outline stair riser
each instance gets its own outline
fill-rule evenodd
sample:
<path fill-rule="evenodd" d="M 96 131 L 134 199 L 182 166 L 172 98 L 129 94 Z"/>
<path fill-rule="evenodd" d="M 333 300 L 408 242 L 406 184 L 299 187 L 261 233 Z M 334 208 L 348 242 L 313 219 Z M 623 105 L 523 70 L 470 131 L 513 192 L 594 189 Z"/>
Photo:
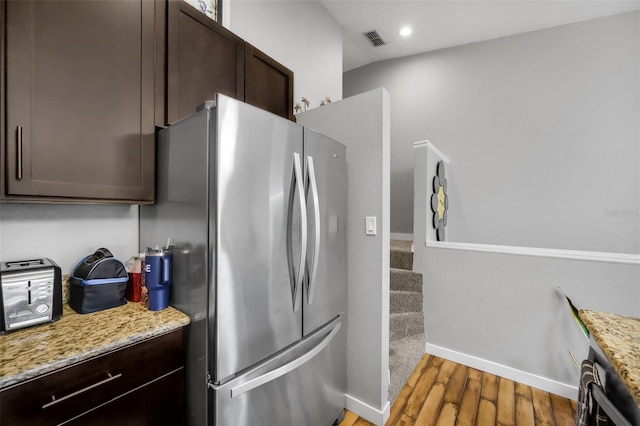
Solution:
<path fill-rule="evenodd" d="M 395 269 L 390 269 L 390 290 L 422 292 L 423 284 L 423 277 L 421 273 Z"/>
<path fill-rule="evenodd" d="M 413 270 L 413 253 L 402 251 L 390 250 L 390 267 L 392 268 L 408 270 Z"/>
<path fill-rule="evenodd" d="M 410 292 L 390 291 L 390 313 L 413 312 L 422 312 L 423 304 L 422 293 Z"/>
<path fill-rule="evenodd" d="M 390 316 L 390 341 L 394 341 L 405 337 L 417 334 L 424 334 L 424 321 L 422 313 L 410 313 L 412 314 L 394 315 Z"/>

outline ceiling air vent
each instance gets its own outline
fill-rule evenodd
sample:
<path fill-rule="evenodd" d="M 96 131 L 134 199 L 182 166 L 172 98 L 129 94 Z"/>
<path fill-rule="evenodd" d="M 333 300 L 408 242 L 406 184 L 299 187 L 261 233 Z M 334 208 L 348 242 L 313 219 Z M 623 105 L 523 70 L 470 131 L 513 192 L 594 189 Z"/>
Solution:
<path fill-rule="evenodd" d="M 369 40 L 374 47 L 376 47 L 381 46 L 386 44 L 379 34 L 378 34 L 377 30 L 373 30 L 371 31 L 365 32 L 363 35 Z"/>

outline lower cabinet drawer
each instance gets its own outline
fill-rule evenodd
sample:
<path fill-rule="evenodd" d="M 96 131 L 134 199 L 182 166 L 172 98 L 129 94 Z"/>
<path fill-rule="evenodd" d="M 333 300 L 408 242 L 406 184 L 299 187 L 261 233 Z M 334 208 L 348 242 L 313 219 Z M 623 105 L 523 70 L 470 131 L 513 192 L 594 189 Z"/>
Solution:
<path fill-rule="evenodd" d="M 152 426 L 163 425 L 180 426 L 185 424 L 184 377 L 184 367 L 148 384 L 73 419 L 64 425 L 73 426 L 114 426 Z"/>
<path fill-rule="evenodd" d="M 51 425 L 65 422 L 111 401 L 148 383 L 183 367 L 184 361 L 182 329 L 99 356 L 16 385 L 0 392 L 0 425 Z"/>

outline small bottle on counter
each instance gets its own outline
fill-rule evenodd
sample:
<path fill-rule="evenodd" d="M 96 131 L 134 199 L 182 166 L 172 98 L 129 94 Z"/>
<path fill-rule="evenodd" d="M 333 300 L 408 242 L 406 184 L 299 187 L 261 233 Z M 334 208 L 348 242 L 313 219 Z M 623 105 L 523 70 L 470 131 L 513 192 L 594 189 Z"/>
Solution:
<path fill-rule="evenodd" d="M 135 302 L 139 302 L 142 300 L 143 274 L 142 275 L 144 254 L 133 255 L 125 264 L 128 275 L 128 281 L 125 293 L 125 297 L 128 301 Z"/>

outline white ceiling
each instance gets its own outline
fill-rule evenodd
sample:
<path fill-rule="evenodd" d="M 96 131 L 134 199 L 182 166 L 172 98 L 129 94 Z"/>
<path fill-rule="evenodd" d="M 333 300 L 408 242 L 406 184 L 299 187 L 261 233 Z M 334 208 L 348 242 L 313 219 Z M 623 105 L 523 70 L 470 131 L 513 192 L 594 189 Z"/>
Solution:
<path fill-rule="evenodd" d="M 515 34 L 640 9 L 640 0 L 354 0 L 319 0 L 343 27 L 343 70 L 347 71 L 374 62 Z M 374 48 L 362 33 L 376 29 L 387 45 Z M 413 26 L 413 34 L 407 38 L 399 37 L 398 30 L 405 25 Z"/>

